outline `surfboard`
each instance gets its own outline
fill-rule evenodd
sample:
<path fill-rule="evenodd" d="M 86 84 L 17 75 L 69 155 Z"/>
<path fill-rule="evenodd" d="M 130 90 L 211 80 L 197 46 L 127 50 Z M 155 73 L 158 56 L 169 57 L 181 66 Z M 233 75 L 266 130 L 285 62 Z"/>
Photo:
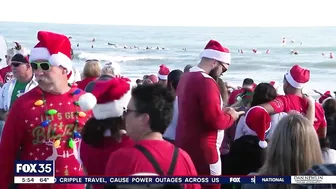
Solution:
<path fill-rule="evenodd" d="M 0 37 L 0 66 L 1 68 L 6 66 L 7 65 L 6 60 L 6 58 L 8 47 L 7 43 L 5 39 L 1 34 Z"/>

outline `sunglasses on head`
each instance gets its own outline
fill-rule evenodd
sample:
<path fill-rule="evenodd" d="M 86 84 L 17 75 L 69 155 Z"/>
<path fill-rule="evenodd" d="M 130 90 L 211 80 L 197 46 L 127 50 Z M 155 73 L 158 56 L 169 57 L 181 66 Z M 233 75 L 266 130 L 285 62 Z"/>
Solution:
<path fill-rule="evenodd" d="M 33 70 L 37 70 L 39 68 L 44 71 L 45 71 L 49 70 L 51 66 L 50 66 L 49 62 L 32 62 L 30 63 Z"/>
<path fill-rule="evenodd" d="M 97 59 L 90 59 L 86 60 L 86 62 L 95 61 L 100 61 Z"/>
<path fill-rule="evenodd" d="M 11 66 L 15 67 L 19 67 L 21 65 L 25 63 L 12 62 L 11 65 Z"/>

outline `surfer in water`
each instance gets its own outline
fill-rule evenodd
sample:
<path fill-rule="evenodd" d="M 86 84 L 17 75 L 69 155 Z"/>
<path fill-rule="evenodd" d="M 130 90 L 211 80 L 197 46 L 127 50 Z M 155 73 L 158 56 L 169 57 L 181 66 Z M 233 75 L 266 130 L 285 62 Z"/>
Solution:
<path fill-rule="evenodd" d="M 266 54 L 269 54 L 270 52 L 270 50 L 266 50 Z"/>
<path fill-rule="evenodd" d="M 257 53 L 257 50 L 253 48 L 252 51 L 253 53 Z"/>
<path fill-rule="evenodd" d="M 333 53 L 331 52 L 329 56 L 330 59 L 333 59 L 334 57 Z"/>
<path fill-rule="evenodd" d="M 95 42 L 97 40 L 94 38 L 93 37 L 92 42 Z"/>
<path fill-rule="evenodd" d="M 285 45 L 286 43 L 286 38 L 284 36 L 282 39 L 282 45 Z"/>

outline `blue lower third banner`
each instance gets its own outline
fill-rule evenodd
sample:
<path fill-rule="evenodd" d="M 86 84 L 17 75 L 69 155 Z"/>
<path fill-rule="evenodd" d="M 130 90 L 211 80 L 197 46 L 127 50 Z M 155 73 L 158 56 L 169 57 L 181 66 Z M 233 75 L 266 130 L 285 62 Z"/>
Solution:
<path fill-rule="evenodd" d="M 276 184 L 291 184 L 291 176 L 281 177 L 255 176 L 239 176 L 235 177 L 225 176 L 197 176 L 191 177 L 187 176 L 183 176 L 178 177 L 174 176 L 141 176 L 133 177 L 135 176 L 129 177 L 87 177 L 55 177 L 55 183 L 74 183 L 97 184 L 267 184 L 271 183 Z"/>
<path fill-rule="evenodd" d="M 46 183 L 69 184 L 271 184 L 291 184 L 291 176 L 282 177 L 258 176 L 192 176 L 194 177 L 186 176 L 140 176 L 122 177 L 118 176 L 112 177 L 94 177 L 90 176 L 76 177 L 56 177 L 34 176 L 15 176 L 14 180 L 16 184 L 34 184 L 38 183 L 41 184 Z M 307 180 L 312 182 L 312 179 Z"/>

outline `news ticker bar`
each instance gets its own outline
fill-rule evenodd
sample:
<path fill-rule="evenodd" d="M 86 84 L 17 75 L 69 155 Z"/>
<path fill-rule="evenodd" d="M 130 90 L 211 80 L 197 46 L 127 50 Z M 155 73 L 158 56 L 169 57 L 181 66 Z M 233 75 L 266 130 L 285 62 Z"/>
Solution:
<path fill-rule="evenodd" d="M 62 184 L 336 184 L 336 176 L 286 176 L 282 177 L 268 176 L 243 176 L 239 177 L 221 176 L 197 176 L 191 177 L 155 176 L 149 176 L 115 177 L 92 177 L 88 176 L 78 177 L 56 177 L 30 176 L 14 176 L 14 184 L 49 184 L 53 183 Z"/>

